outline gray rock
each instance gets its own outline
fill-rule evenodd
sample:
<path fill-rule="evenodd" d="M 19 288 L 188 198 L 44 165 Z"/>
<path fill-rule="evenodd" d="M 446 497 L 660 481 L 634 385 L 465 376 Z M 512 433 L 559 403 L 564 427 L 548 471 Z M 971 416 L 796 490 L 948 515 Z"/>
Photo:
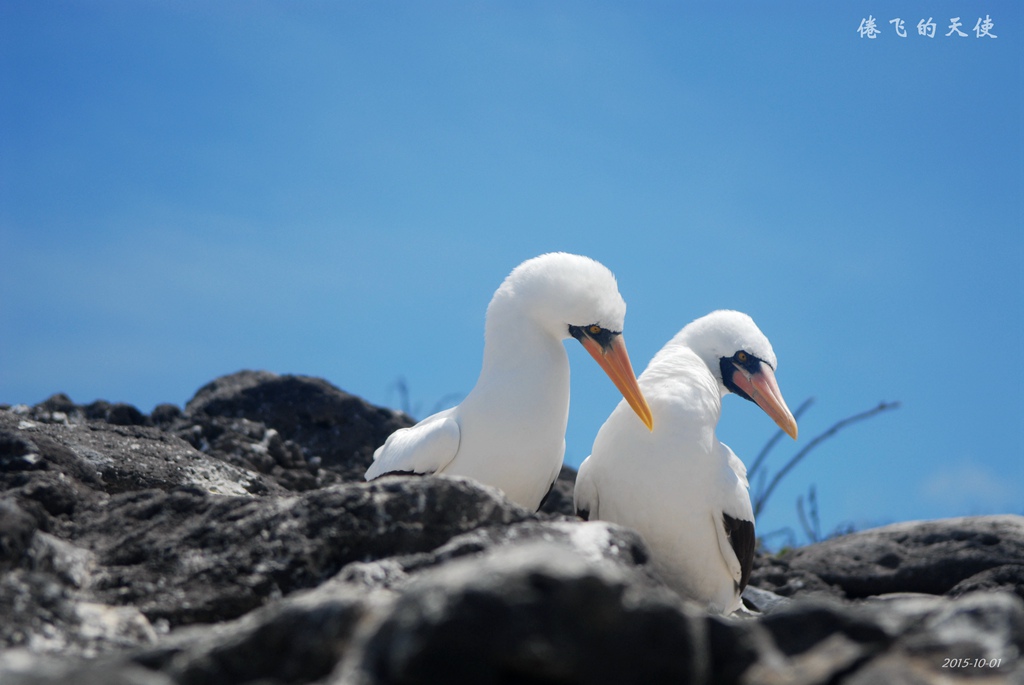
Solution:
<path fill-rule="evenodd" d="M 31 516 L 26 513 L 12 500 L 0 499 L 0 571 L 8 569 L 19 564 L 29 548 L 38 527 L 37 521 Z"/>
<path fill-rule="evenodd" d="M 1006 564 L 987 569 L 962 580 L 955 585 L 946 594 L 947 596 L 958 597 L 969 593 L 983 591 L 1001 591 L 1012 592 L 1024 600 L 1024 564 Z"/>
<path fill-rule="evenodd" d="M 364 629 L 353 658 L 345 661 L 334 683 L 346 685 L 455 682 L 476 683 L 545 682 L 617 683 L 703 682 L 708 669 L 702 616 L 683 607 L 678 598 L 668 591 L 641 590 L 632 573 L 621 564 L 584 557 L 554 543 L 540 542 L 498 548 L 482 557 L 458 559 L 422 575 L 407 586 L 383 620 Z"/>
<path fill-rule="evenodd" d="M 951 676 L 994 677 L 993 682 L 1011 682 L 1024 675 L 1024 663 L 1019 659 L 1024 638 L 1024 603 L 1011 593 L 981 593 L 954 599 L 925 595 L 902 595 L 853 603 L 822 597 L 799 598 L 777 608 L 772 614 L 753 621 L 708 617 L 713 669 L 712 683 L 773 683 L 786 684 L 912 682 L 943 682 Z M 966 666 L 948 667 L 953 659 L 982 660 L 1001 663 L 1001 668 Z"/>
<path fill-rule="evenodd" d="M 338 576 L 338 580 L 371 588 L 399 589 L 417 574 L 453 560 L 486 553 L 502 546 L 539 542 L 556 544 L 563 549 L 571 550 L 583 558 L 595 561 L 611 561 L 641 573 L 650 587 L 662 585 L 648 565 L 649 553 L 643 540 L 635 531 L 608 522 L 554 521 L 524 520 L 510 525 L 482 527 L 454 537 L 446 543 L 427 553 L 392 557 L 370 562 L 355 562 L 344 567 Z"/>
<path fill-rule="evenodd" d="M 179 487 L 196 487 L 212 493 L 244 495 L 284 491 L 277 484 L 251 471 L 240 469 L 196 450 L 186 442 L 155 428 L 135 425 L 125 426 L 102 423 L 59 423 L 29 420 L 7 412 L 0 412 L 0 443 L 8 445 L 8 467 L 0 475 L 0 481 L 10 494 L 21 500 L 38 502 L 50 514 L 70 513 L 75 507 L 73 500 L 99 501 L 96 495 L 136 491 L 148 488 L 167 490 Z"/>
<path fill-rule="evenodd" d="M 946 658 L 977 660 L 1000 660 L 1006 663 L 1016 662 L 1024 651 L 1024 602 L 1010 593 L 970 593 L 954 601 L 942 600 L 919 621 L 909 626 L 900 638 L 899 647 L 908 654 L 938 662 Z M 973 670 L 975 676 L 986 671 Z"/>
<path fill-rule="evenodd" d="M 1024 516 L 1004 515 L 901 523 L 842 536 L 809 546 L 769 560 L 752 573 L 750 584 L 787 596 L 816 592 L 852 599 L 897 592 L 919 592 L 938 595 L 949 593 L 959 595 L 975 587 L 1011 588 L 1024 598 Z"/>
<path fill-rule="evenodd" d="M 211 627 L 203 626 L 184 629 L 168 637 L 159 646 L 135 652 L 125 660 L 171 676 L 174 681 L 194 685 L 221 685 L 257 682 L 306 683 L 325 679 L 349 652 L 355 631 L 363 622 L 389 609 L 392 599 L 388 593 L 367 594 L 364 590 L 335 581 L 329 581 L 315 589 L 301 592 L 252 612 L 239 619 Z"/>
<path fill-rule="evenodd" d="M 888 599 L 874 599 L 864 604 L 893 637 L 886 652 L 857 670 L 846 682 L 855 685 L 883 682 L 970 682 L 980 678 L 983 683 L 1024 683 L 1024 601 L 1011 592 L 978 592 L 957 598 L 896 596 Z"/>
<path fill-rule="evenodd" d="M 754 612 L 763 614 L 770 613 L 776 609 L 787 604 L 792 601 L 791 599 L 763 589 L 749 585 L 743 590 L 742 597 L 745 606 Z"/>
<path fill-rule="evenodd" d="M 290 375 L 281 376 L 263 371 L 241 371 L 217 379 L 200 389 L 186 405 L 185 412 L 209 442 L 216 439 L 219 433 L 230 427 L 230 419 L 244 419 L 274 429 L 283 440 L 299 446 L 308 459 L 317 458 L 319 466 L 336 474 L 344 481 L 359 481 L 372 461 L 373 452 L 394 430 L 413 425 L 412 419 L 402 413 L 374 406 L 337 388 L 322 379 Z"/>
<path fill-rule="evenodd" d="M 0 624 L 0 643 L 7 647 L 25 647 L 36 653 L 59 653 L 67 655 L 94 655 L 104 651 L 151 643 L 156 640 L 156 633 L 146 617 L 134 606 L 112 606 L 92 600 L 90 595 L 62 582 L 52 574 L 24 569 L 16 569 L 0 577 L 0 612 L 5 618 Z"/>
<path fill-rule="evenodd" d="M 34 407 L 0 407 L 0 683 L 22 685 L 95 684 L 154 685 L 354 684 L 437 682 L 663 682 L 722 683 L 1024 682 L 1024 518 L 1009 516 L 906 523 L 854 534 L 781 555 L 759 557 L 745 598 L 756 611 L 728 618 L 706 615 L 671 592 L 650 572 L 645 544 L 635 532 L 603 522 L 581 522 L 570 514 L 574 470 L 564 468 L 542 513 L 526 512 L 489 487 L 449 477 L 389 477 L 367 484 L 361 478 L 374 448 L 409 417 L 369 405 L 318 379 L 241 371 L 202 388 L 184 410 L 163 404 L 147 417 L 128 405 L 98 401 L 84 407 L 59 394 Z"/>
<path fill-rule="evenodd" d="M 276 598 L 321 583 L 349 562 L 426 552 L 475 527 L 512 524 L 529 516 L 493 490 L 459 478 L 393 478 L 328 487 L 291 496 L 271 478 L 230 465 L 154 427 L 114 425 L 89 421 L 59 398 L 52 403 L 69 410 L 70 422 L 45 420 L 45 411 L 0 412 L 0 482 L 4 489 L 0 505 L 0 571 L 11 571 L 0 578 L 0 608 L 5 617 L 0 642 L 6 646 L 29 645 L 38 652 L 91 653 L 151 642 L 154 625 L 166 627 L 233 619 Z"/>
<path fill-rule="evenodd" d="M 576 518 L 573 497 L 577 470 L 567 465 L 563 465 L 549 493 L 540 510 L 544 514 L 549 514 L 555 517 L 562 516 Z"/>
<path fill-rule="evenodd" d="M 0 681 L 5 685 L 177 685 L 176 681 L 168 675 L 128 663 L 122 658 L 103 658 L 85 661 L 74 659 L 56 659 L 51 656 L 42 656 L 25 649 L 12 649 L 0 653 Z"/>
<path fill-rule="evenodd" d="M 713 670 L 712 683 L 755 683 L 804 684 L 839 682 L 839 678 L 885 650 L 893 638 L 877 621 L 869 609 L 822 597 L 814 597 L 777 604 L 770 613 L 756 619 L 725 618 L 714 616 L 708 618 Z"/>
<path fill-rule="evenodd" d="M 528 514 L 492 490 L 465 479 L 441 477 L 435 478 L 389 478 L 369 483 L 343 484 L 290 496 L 266 496 L 261 498 L 219 497 L 193 489 L 131 493 L 114 498 L 97 517 L 82 526 L 77 539 L 97 554 L 100 565 L 93 590 L 102 601 L 136 606 L 152 620 L 167 620 L 171 626 L 236 618 L 274 598 L 322 583 L 349 562 L 429 551 L 458 534 L 480 526 L 509 525 Z"/>

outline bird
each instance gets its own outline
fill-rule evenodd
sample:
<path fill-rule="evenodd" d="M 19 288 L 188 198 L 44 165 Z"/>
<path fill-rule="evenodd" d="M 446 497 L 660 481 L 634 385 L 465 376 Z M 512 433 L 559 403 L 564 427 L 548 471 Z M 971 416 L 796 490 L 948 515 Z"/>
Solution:
<path fill-rule="evenodd" d="M 744 463 L 715 435 L 725 395 L 732 393 L 754 402 L 795 440 L 798 433 L 796 420 L 784 401 L 776 380 L 777 357 L 768 339 L 746 313 L 719 309 L 684 326 L 654 357 L 637 381 L 652 411 L 655 428 L 650 431 L 637 431 L 619 404 L 598 431 L 591 453 L 579 467 L 574 493 L 574 507 L 582 519 L 599 519 L 624 525 L 638 531 L 648 544 L 653 568 L 671 588 L 715 613 L 730 614 L 741 607 L 740 595 L 749 581 L 755 547 L 754 518 Z"/>
<path fill-rule="evenodd" d="M 528 260 L 513 269 L 494 294 L 487 308 L 482 369 L 473 389 L 460 404 L 427 417 L 415 425 L 393 432 L 376 451 L 364 478 L 369 481 L 388 474 L 442 474 L 464 476 L 502 490 L 510 500 L 534 512 L 543 505 L 562 467 L 569 406 L 569 361 L 563 341 L 575 337 L 612 380 L 644 431 L 652 428 L 651 410 L 640 390 L 622 336 L 626 306 L 611 270 L 589 257 L 554 251 Z"/>

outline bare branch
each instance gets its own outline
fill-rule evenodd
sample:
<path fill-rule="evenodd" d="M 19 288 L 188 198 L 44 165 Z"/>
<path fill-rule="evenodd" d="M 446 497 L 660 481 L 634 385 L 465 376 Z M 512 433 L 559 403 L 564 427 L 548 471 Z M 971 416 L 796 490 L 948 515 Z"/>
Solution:
<path fill-rule="evenodd" d="M 900 402 L 887 403 L 883 401 L 878 406 L 866 411 L 841 420 L 813 439 L 790 460 L 772 479 L 763 493 L 759 494 L 754 504 L 754 510 L 755 518 L 763 509 L 765 504 L 778 484 L 809 452 L 826 439 L 833 436 L 840 430 L 854 423 L 871 417 L 882 412 L 900 407 Z"/>
<path fill-rule="evenodd" d="M 815 486 L 812 484 L 809 489 L 807 501 L 808 501 L 807 511 L 810 513 L 805 512 L 803 495 L 798 497 L 796 505 L 798 516 L 802 527 L 807 538 L 813 543 L 821 541 L 820 524 Z"/>
<path fill-rule="evenodd" d="M 391 388 L 397 392 L 401 411 L 409 416 L 413 416 L 413 411 L 410 402 L 410 395 L 408 385 L 404 376 L 399 376 L 392 385 Z"/>
<path fill-rule="evenodd" d="M 413 404 L 408 383 L 404 376 L 400 376 L 388 387 L 398 393 L 398 403 L 402 412 L 415 419 L 418 416 L 423 405 L 423 402 L 417 402 Z M 434 409 L 428 414 L 434 414 L 442 410 L 455 405 L 466 396 L 462 393 L 448 393 L 440 398 L 434 405 Z"/>
<path fill-rule="evenodd" d="M 752 463 L 751 467 L 748 470 L 748 480 L 756 474 L 770 451 L 785 433 L 780 428 L 767 442 Z M 794 413 L 794 417 L 798 419 L 814 401 L 814 397 L 809 397 L 802 403 Z"/>
<path fill-rule="evenodd" d="M 815 541 L 822 540 L 818 503 L 816 493 L 816 487 L 812 484 L 809 489 L 808 500 L 809 513 L 815 536 Z"/>
<path fill-rule="evenodd" d="M 796 535 L 792 529 L 788 527 L 784 527 L 779 529 L 771 531 L 759 536 L 759 544 L 767 545 L 769 540 L 776 538 L 785 538 L 784 547 L 794 548 L 798 546 Z"/>
<path fill-rule="evenodd" d="M 796 508 L 798 516 L 798 519 L 805 535 L 812 542 L 817 542 L 814 538 L 813 530 L 810 525 L 806 516 L 805 512 L 803 495 L 798 495 L 796 502 Z"/>

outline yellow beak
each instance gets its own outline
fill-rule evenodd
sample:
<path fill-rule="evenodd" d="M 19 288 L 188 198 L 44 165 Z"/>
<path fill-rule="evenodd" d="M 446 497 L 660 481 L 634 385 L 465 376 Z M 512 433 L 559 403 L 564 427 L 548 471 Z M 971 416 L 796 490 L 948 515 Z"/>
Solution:
<path fill-rule="evenodd" d="M 649 430 L 653 430 L 653 417 L 647 402 L 642 393 L 638 384 L 623 340 L 621 335 L 615 335 L 607 347 L 603 347 L 594 340 L 588 337 L 581 337 L 580 341 L 589 354 L 594 358 L 616 386 L 632 409 L 643 422 Z"/>
<path fill-rule="evenodd" d="M 771 367 L 762 362 L 758 371 L 751 373 L 736 364 L 738 373 L 733 376 L 732 382 L 746 393 L 766 413 L 774 420 L 776 424 L 792 438 L 797 440 L 798 428 L 795 418 L 789 409 L 784 400 L 777 384 L 774 372 Z"/>

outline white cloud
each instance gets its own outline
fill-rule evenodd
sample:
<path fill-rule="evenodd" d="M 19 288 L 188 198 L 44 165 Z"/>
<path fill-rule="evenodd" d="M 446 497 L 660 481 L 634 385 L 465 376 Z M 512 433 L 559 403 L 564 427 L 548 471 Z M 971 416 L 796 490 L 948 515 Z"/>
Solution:
<path fill-rule="evenodd" d="M 958 462 L 940 464 L 936 470 L 926 476 L 920 485 L 919 492 L 925 500 L 964 515 L 999 513 L 1020 513 L 1024 497 L 1019 491 L 1023 481 L 1019 472 L 999 474 L 985 464 L 967 460 Z"/>

